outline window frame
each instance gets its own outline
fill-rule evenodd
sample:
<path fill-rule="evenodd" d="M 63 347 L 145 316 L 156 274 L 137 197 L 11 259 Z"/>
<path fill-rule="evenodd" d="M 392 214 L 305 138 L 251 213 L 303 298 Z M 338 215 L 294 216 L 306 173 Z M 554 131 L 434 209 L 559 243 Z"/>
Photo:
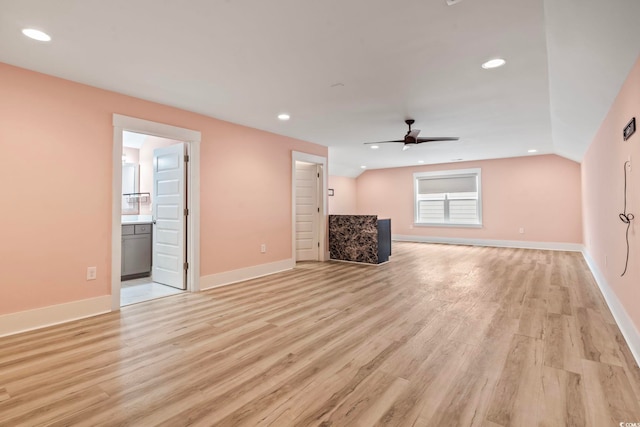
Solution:
<path fill-rule="evenodd" d="M 466 228 L 483 228 L 482 203 L 482 189 L 481 168 L 470 168 L 468 169 L 463 169 L 423 172 L 417 172 L 413 174 L 414 190 L 413 196 L 414 212 L 413 225 L 417 227 L 443 227 Z M 467 177 L 473 175 L 477 180 L 477 195 L 478 222 L 469 224 L 444 222 L 440 223 L 435 223 L 419 222 L 419 199 L 418 201 L 419 180 L 426 178 L 430 179 L 462 177 Z M 447 196 L 444 197 L 446 202 Z M 446 203 L 445 210 L 446 212 Z"/>

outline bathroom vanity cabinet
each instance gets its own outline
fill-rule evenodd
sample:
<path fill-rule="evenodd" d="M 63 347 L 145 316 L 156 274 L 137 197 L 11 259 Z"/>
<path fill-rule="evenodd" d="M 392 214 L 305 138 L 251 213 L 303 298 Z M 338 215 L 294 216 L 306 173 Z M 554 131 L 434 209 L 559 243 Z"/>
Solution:
<path fill-rule="evenodd" d="M 144 223 L 142 224 L 132 224 L 122 225 L 121 276 L 122 280 L 138 277 L 144 277 L 150 275 L 151 271 L 152 239 L 152 223 Z"/>

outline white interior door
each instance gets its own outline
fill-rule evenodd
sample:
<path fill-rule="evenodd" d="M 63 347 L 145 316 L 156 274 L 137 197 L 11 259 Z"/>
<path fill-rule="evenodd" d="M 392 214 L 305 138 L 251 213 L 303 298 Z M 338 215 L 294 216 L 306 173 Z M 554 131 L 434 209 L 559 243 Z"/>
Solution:
<path fill-rule="evenodd" d="M 319 261 L 319 241 L 318 237 L 319 223 L 319 199 L 318 195 L 319 177 L 318 165 L 304 162 L 296 162 L 296 261 Z"/>
<path fill-rule="evenodd" d="M 152 275 L 153 281 L 181 289 L 186 289 L 185 275 L 185 209 L 186 205 L 185 176 L 185 143 L 180 143 L 166 147 L 155 149 L 153 161 L 154 168 L 153 181 L 153 218 L 155 222 L 153 229 L 153 260 Z"/>

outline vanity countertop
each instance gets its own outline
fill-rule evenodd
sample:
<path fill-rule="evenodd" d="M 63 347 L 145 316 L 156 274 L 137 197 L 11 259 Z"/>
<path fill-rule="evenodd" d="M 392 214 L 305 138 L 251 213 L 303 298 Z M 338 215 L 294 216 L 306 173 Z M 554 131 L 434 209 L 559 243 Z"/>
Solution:
<path fill-rule="evenodd" d="M 153 222 L 151 215 L 121 215 L 121 224 L 124 225 L 148 224 Z"/>

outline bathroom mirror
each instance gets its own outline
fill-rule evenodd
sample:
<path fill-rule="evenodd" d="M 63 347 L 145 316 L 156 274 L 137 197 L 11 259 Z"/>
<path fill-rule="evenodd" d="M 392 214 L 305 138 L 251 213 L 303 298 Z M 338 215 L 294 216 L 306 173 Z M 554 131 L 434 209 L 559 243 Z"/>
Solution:
<path fill-rule="evenodd" d="M 134 163 L 123 163 L 122 168 L 122 192 L 123 196 L 122 201 L 122 215 L 135 215 L 139 214 L 139 198 L 125 195 L 139 192 L 139 165 Z"/>

